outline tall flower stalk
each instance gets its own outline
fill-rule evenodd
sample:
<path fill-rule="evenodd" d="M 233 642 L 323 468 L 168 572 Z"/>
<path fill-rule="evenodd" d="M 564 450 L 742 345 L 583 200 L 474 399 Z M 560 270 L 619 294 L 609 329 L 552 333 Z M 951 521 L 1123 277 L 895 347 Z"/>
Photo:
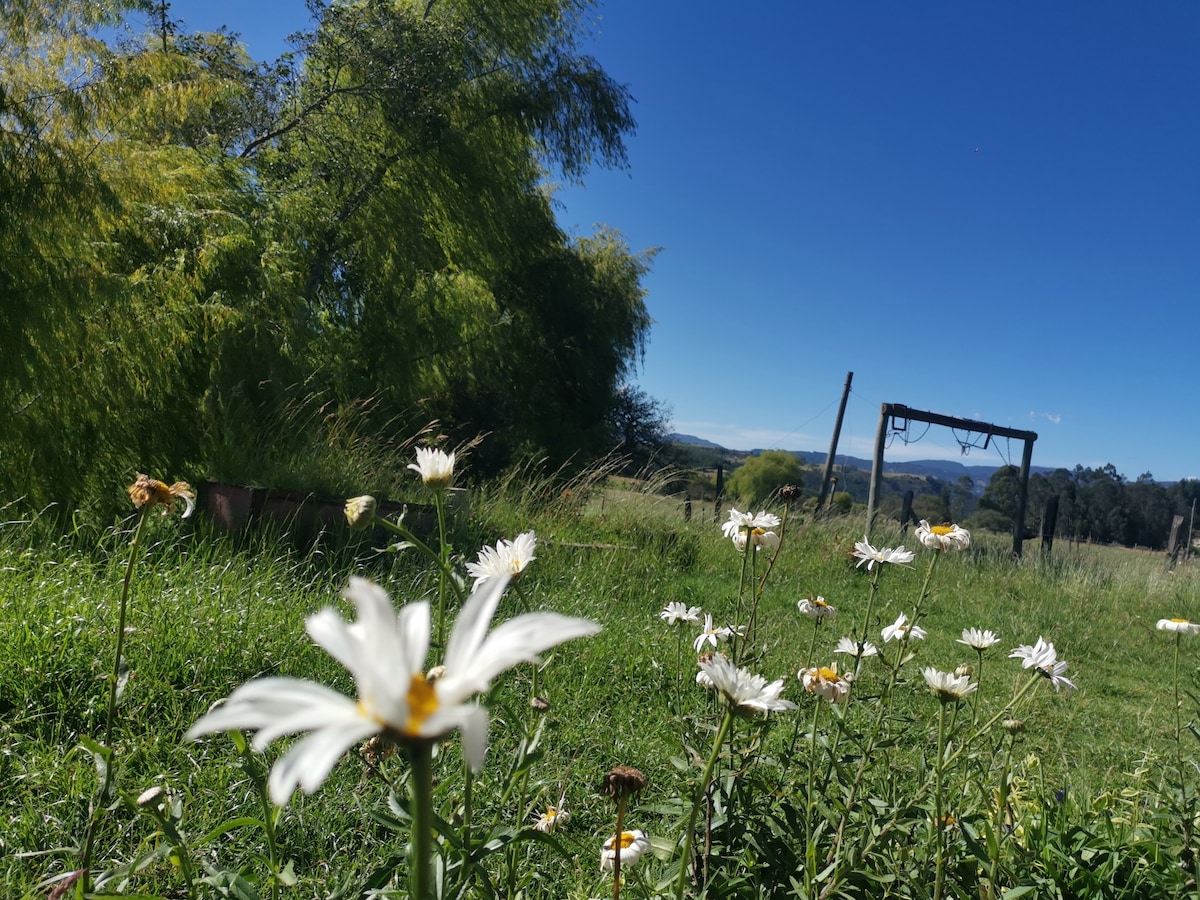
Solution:
<path fill-rule="evenodd" d="M 122 676 L 128 604 L 133 577 L 140 555 L 140 545 L 145 523 L 151 511 L 157 508 L 164 514 L 173 509 L 177 499 L 185 502 L 184 519 L 193 513 L 195 496 L 186 482 L 176 482 L 172 486 L 138 472 L 135 482 L 127 489 L 131 502 L 138 511 L 138 518 L 130 541 L 119 603 L 112 670 L 109 676 L 103 743 L 96 753 L 101 761 L 101 779 L 97 796 L 89 811 L 89 818 L 81 855 L 80 890 L 86 894 L 90 886 L 90 872 L 99 818 L 97 807 L 106 803 L 113 789 L 114 769 L 113 735 L 124 682 Z"/>

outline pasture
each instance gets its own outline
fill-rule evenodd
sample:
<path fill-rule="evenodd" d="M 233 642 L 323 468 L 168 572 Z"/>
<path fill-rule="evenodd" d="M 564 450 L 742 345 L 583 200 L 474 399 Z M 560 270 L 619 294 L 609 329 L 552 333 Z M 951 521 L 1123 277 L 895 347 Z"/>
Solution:
<path fill-rule="evenodd" d="M 355 613 L 340 596 L 353 574 L 383 585 L 397 606 L 423 599 L 454 620 L 458 596 L 417 548 L 379 552 L 397 539 L 384 529 L 333 532 L 299 545 L 283 531 L 230 538 L 174 516 L 147 518 L 128 590 L 118 706 L 105 747 L 117 624 L 136 516 L 109 531 L 51 537 L 32 522 L 0 527 L 0 874 L 10 896 L 76 895 L 82 849 L 90 845 L 89 892 L 130 897 L 408 897 L 420 848 L 431 854 L 433 879 L 419 889 L 439 897 L 1061 897 L 1168 897 L 1195 890 L 1196 746 L 1194 688 L 1200 637 L 1156 630 L 1160 618 L 1200 619 L 1195 563 L 1167 571 L 1160 555 L 1062 544 L 1051 558 L 1008 559 L 1008 537 L 977 534 L 963 552 L 931 551 L 884 522 L 871 537 L 873 548 L 905 546 L 916 554 L 908 564 L 855 565 L 862 517 L 814 519 L 778 506 L 780 548 L 740 554 L 706 507 L 684 522 L 674 501 L 584 478 L 566 492 L 526 475 L 474 490 L 469 515 L 446 516 L 444 536 L 426 535 L 431 551 L 462 577 L 481 547 L 536 530 L 536 558 L 502 597 L 493 625 L 534 609 L 589 619 L 603 628 L 499 674 L 479 699 L 491 712 L 486 761 L 477 773 L 465 765 L 458 731 L 431 742 L 433 844 L 413 839 L 421 818 L 415 746 L 364 745 L 345 754 L 317 790 L 276 807 L 267 797 L 266 774 L 295 738 L 281 738 L 258 753 L 237 732 L 184 740 L 189 727 L 241 684 L 267 675 L 310 679 L 354 698 L 355 679 L 305 633 L 305 618 L 329 605 L 348 621 Z M 795 707 L 759 712 L 696 684 L 699 622 L 670 625 L 659 615 L 669 603 L 683 603 L 747 633 L 711 645 L 769 683 L 782 678 L 780 698 Z M 649 847 L 616 884 L 600 867 L 602 842 L 621 828 L 643 831 Z M 842 675 L 857 668 L 846 702 L 835 704 L 805 689 L 798 672 L 837 663 Z M 1041 639 L 1053 644 L 1074 692 L 1008 655 Z M 940 703 L 922 673 L 926 667 L 967 676 L 979 689 Z M 649 781 L 627 795 L 602 789 L 615 766 L 633 766 Z M 886 642 L 880 632 L 904 613 L 926 637 Z M 877 644 L 879 655 L 856 660 L 834 649 L 848 635 Z M 838 616 L 817 622 L 798 611 L 798 600 L 823 596 Z M 989 629 L 1000 642 L 980 652 L 960 642 L 966 628 Z M 544 831 L 531 827 L 564 802 L 570 818 Z M 110 762 L 111 792 L 97 795 Z"/>

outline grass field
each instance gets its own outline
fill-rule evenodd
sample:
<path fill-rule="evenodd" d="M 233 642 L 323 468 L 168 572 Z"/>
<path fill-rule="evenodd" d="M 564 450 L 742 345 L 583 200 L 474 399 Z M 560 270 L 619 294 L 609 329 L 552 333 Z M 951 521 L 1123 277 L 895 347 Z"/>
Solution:
<path fill-rule="evenodd" d="M 469 520 L 448 522 L 458 569 L 484 545 L 536 528 L 537 559 L 501 603 L 497 622 L 528 606 L 595 620 L 604 630 L 548 653 L 536 677 L 549 712 L 531 710 L 534 666 L 516 665 L 483 697 L 493 716 L 486 764 L 477 776 L 466 775 L 456 734 L 438 743 L 434 761 L 440 896 L 596 897 L 613 893 L 612 875 L 599 873 L 599 844 L 614 831 L 615 805 L 598 788 L 615 764 L 637 767 L 650 784 L 630 800 L 625 826 L 646 831 L 653 850 L 625 875 L 628 896 L 884 896 L 1175 896 L 1194 888 L 1195 739 L 1190 730 L 1199 637 L 1179 640 L 1182 719 L 1175 719 L 1175 635 L 1155 630 L 1164 616 L 1200 620 L 1195 565 L 1166 570 L 1160 555 L 1062 545 L 1050 559 L 1009 560 L 1006 536 L 975 535 L 970 549 L 941 557 L 921 597 L 933 552 L 918 546 L 911 566 L 854 566 L 862 519 L 791 520 L 760 592 L 770 553 L 752 554 L 746 565 L 706 508 L 683 522 L 672 500 L 581 485 L 570 495 L 509 483 L 477 492 Z M 373 891 L 407 897 L 411 774 L 404 752 L 371 767 L 352 751 L 312 796 L 296 794 L 282 812 L 259 802 L 262 779 L 287 739 L 256 755 L 221 734 L 185 743 L 183 733 L 216 702 L 250 679 L 270 674 L 311 678 L 353 697 L 354 679 L 305 634 L 305 617 L 330 604 L 352 618 L 340 595 L 352 573 L 378 580 L 398 604 L 437 597 L 439 579 L 415 551 L 380 555 L 386 535 L 340 533 L 301 547 L 279 533 L 233 541 L 176 518 L 152 517 L 131 586 L 124 649 L 128 670 L 112 740 L 115 792 L 94 809 L 118 609 L 128 556 L 129 529 L 51 539 L 30 524 L 9 524 L 0 531 L 0 859 L 9 896 L 44 896 L 74 870 L 93 819 L 95 890 L 124 896 L 357 897 Z M 720 624 L 756 623 L 736 652 L 740 664 L 782 687 L 797 709 L 731 717 L 728 738 L 713 748 L 725 708 L 696 683 L 695 625 L 669 629 L 658 613 L 673 600 L 704 608 Z M 837 640 L 863 629 L 884 655 L 865 661 L 846 704 L 836 707 L 804 692 L 797 671 L 834 662 Z M 1007 654 L 1044 636 L 1079 689 L 1057 692 Z M 921 674 L 926 665 L 948 672 L 972 663 L 981 688 L 960 704 L 939 705 Z M 884 644 L 879 630 L 919 606 L 926 640 Z M 565 793 L 571 819 L 550 836 L 527 826 Z M 811 591 L 838 608 L 837 619 L 817 627 L 796 609 Z M 957 641 L 966 627 L 992 629 L 1002 641 L 982 657 Z M 698 802 L 693 859 L 680 848 L 693 802 Z M 884 525 L 871 538 L 876 547 L 915 543 Z M 136 803 L 153 786 L 164 788 L 163 806 Z M 862 621 L 878 574 L 870 624 Z M 898 648 L 916 655 L 895 669 Z M 679 879 L 682 855 L 696 864 Z"/>

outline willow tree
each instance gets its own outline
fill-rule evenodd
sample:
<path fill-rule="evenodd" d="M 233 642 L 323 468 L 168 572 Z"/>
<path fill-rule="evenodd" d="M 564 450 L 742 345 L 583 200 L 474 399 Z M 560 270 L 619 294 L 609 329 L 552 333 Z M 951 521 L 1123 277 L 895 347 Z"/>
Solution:
<path fill-rule="evenodd" d="M 490 430 L 507 445 L 532 444 L 564 457 L 585 449 L 648 325 L 639 280 L 646 264 L 611 237 L 573 243 L 557 227 L 544 183 L 548 172 L 576 179 L 594 162 L 620 166 L 625 160 L 623 137 L 632 127 L 628 94 L 576 47 L 583 4 L 549 0 L 503 3 L 401 3 L 370 1 L 329 6 L 302 48 L 305 61 L 299 86 L 275 134 L 262 137 L 260 167 L 283 202 L 280 214 L 304 252 L 303 312 L 312 325 L 311 366 L 335 374 L 340 397 L 372 395 L 388 412 L 443 420 L 467 433 Z M 570 389 L 541 390 L 551 371 Z M 538 270 L 553 275 L 547 284 L 530 278 Z M 557 423 L 556 435 L 543 434 L 547 420 Z M 623 265 L 633 278 L 612 277 Z"/>
<path fill-rule="evenodd" d="M 364 486 L 358 472 L 336 475 L 343 458 L 322 452 L 366 428 L 409 433 L 436 417 L 465 434 L 495 432 L 496 464 L 515 446 L 544 448 L 560 458 L 595 452 L 605 414 L 649 327 L 639 283 L 650 257 L 631 253 L 615 233 L 572 241 L 555 225 L 546 176 L 579 178 L 592 163 L 624 164 L 623 136 L 632 128 L 627 92 L 577 49 L 583 4 L 556 0 L 407 4 L 372 0 L 315 7 L 315 24 L 294 56 L 269 65 L 254 62 L 228 33 L 180 35 L 162 6 L 154 32 L 138 42 L 107 45 L 88 35 L 122 6 L 24 0 L 4 7 L 0 108 L 4 217 L 0 224 L 0 287 L 5 295 L 0 412 L 19 424 L 0 437 L 0 500 L 24 492 L 31 503 L 119 497 L 120 483 L 138 466 L 167 477 L 219 476 L 334 489 Z M 367 409 L 374 420 L 341 426 Z"/>

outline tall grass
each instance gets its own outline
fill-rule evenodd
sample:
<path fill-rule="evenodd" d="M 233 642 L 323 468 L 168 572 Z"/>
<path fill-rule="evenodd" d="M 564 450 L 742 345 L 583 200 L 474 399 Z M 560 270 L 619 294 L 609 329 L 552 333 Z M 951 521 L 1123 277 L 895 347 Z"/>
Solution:
<path fill-rule="evenodd" d="M 1197 570 L 1186 565 L 1167 573 L 1159 556 L 1082 547 L 1013 562 L 1003 539 L 977 535 L 970 550 L 942 558 L 920 616 L 928 637 L 897 675 L 886 708 L 877 704 L 890 683 L 887 670 L 866 665 L 844 709 L 820 708 L 795 679 L 815 636 L 795 605 L 811 591 L 838 607 L 839 618 L 816 632 L 814 655 L 822 665 L 865 610 L 870 576 L 848 554 L 862 534 L 860 520 L 793 517 L 758 604 L 757 625 L 743 660 L 768 679 L 782 678 L 800 710 L 735 722 L 732 741 L 717 763 L 697 834 L 709 896 L 814 896 L 831 883 L 826 852 L 842 814 L 855 836 L 835 892 L 847 896 L 932 896 L 932 781 L 940 720 L 919 670 L 976 663 L 975 653 L 955 641 L 966 627 L 990 628 L 1004 640 L 986 662 L 978 719 L 1000 714 L 1027 677 L 1006 653 L 1043 635 L 1057 646 L 1080 690 L 1067 696 L 1039 686 L 1019 708 L 1023 729 L 980 736 L 944 775 L 956 824 L 945 832 L 946 896 L 1025 887 L 1044 896 L 1153 896 L 1184 889 L 1188 794 L 1178 797 L 1169 641 L 1153 627 L 1164 615 L 1200 619 Z M 475 821 L 493 826 L 504 849 L 479 862 L 500 889 L 531 897 L 591 897 L 612 891 L 611 878 L 598 873 L 599 844 L 613 829 L 613 806 L 597 789 L 617 763 L 638 767 L 651 783 L 629 806 L 630 824 L 651 834 L 656 852 L 627 873 L 626 891 L 671 894 L 680 870 L 679 836 L 717 725 L 714 695 L 696 687 L 692 653 L 657 617 L 665 603 L 679 599 L 730 620 L 738 607 L 740 557 L 711 518 L 686 521 L 661 514 L 661 499 L 628 492 L 601 500 L 605 468 L 569 483 L 531 467 L 477 490 L 449 529 L 458 565 L 497 538 L 536 528 L 539 555 L 520 585 L 532 605 L 599 621 L 603 633 L 552 652 L 544 662 L 538 687 L 551 708 L 530 731 L 531 667 L 517 667 L 485 697 L 494 717 L 487 765 L 472 786 Z M 185 744 L 181 735 L 212 704 L 252 677 L 279 673 L 314 679 L 353 696 L 351 676 L 304 635 L 304 617 L 338 600 L 350 574 L 369 574 L 401 602 L 436 596 L 437 579 L 408 552 L 380 554 L 369 538 L 340 534 L 300 548 L 281 532 L 238 543 L 174 519 L 153 518 L 130 601 L 125 654 L 132 670 L 115 736 L 117 799 L 100 824 L 95 858 L 111 872 L 105 890 L 129 895 L 178 896 L 186 881 L 168 829 L 135 800 L 155 784 L 169 791 L 171 827 L 185 836 L 205 896 L 357 896 L 372 886 L 403 894 L 404 765 L 345 758 L 315 796 L 296 795 L 278 819 L 279 866 L 271 870 L 263 828 L 252 824 L 257 778 L 281 750 L 255 758 L 224 739 Z M 99 732 L 128 532 L 118 527 L 92 538 L 55 540 L 20 522 L 0 529 L 0 874 L 12 896 L 38 896 L 74 867 L 97 775 L 80 741 Z M 885 571 L 869 634 L 911 609 L 926 570 L 921 555 L 912 566 Z M 441 744 L 435 802 L 451 828 L 463 810 L 456 741 Z M 513 842 L 513 836 L 565 792 L 572 820 L 545 842 Z M 883 723 L 864 770 L 861 803 L 840 811 L 878 709 Z M 1182 677 L 1192 687 L 1197 650 L 1184 641 Z M 911 536 L 881 528 L 875 544 L 912 544 Z M 996 880 L 989 877 L 989 840 L 999 846 Z M 968 705 L 946 727 L 961 736 Z M 498 617 L 516 614 L 519 600 L 509 596 Z M 805 834 L 821 852 L 806 860 Z M 994 810 L 1002 781 L 1005 808 Z"/>

